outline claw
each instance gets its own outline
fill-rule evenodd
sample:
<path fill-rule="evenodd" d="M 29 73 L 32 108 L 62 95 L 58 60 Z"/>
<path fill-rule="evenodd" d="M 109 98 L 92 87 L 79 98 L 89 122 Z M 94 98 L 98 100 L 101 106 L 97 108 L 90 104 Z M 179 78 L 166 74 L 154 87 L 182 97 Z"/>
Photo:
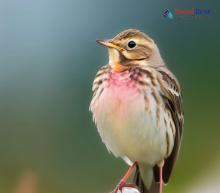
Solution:
<path fill-rule="evenodd" d="M 126 186 L 126 183 L 124 181 L 120 181 L 120 182 L 117 186 L 111 193 L 118 193 L 118 191 L 122 192 L 122 188 Z"/>
<path fill-rule="evenodd" d="M 132 183 L 127 184 L 124 182 L 120 182 L 117 186 L 111 193 L 122 193 L 122 189 L 125 188 L 132 188 L 137 189 L 137 186 L 134 184 L 130 184 Z"/>
<path fill-rule="evenodd" d="M 137 162 L 134 162 L 133 164 L 129 169 L 125 175 L 122 179 L 117 186 L 111 193 L 118 193 L 122 192 L 122 188 L 125 187 L 131 187 L 131 184 L 126 184 L 127 181 L 130 176 L 135 168 L 136 168 L 137 164 Z"/>

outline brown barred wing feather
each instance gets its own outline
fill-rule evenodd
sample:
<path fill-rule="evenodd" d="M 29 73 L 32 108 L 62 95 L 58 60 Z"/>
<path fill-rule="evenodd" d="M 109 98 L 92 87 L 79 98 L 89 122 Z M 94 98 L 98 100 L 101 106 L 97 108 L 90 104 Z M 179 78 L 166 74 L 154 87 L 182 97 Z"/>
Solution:
<path fill-rule="evenodd" d="M 170 155 L 164 160 L 163 175 L 163 179 L 164 183 L 168 183 L 173 167 L 178 156 L 179 151 L 181 142 L 184 118 L 183 120 L 182 98 L 181 95 L 181 89 L 179 84 L 177 80 L 173 74 L 166 68 L 165 67 L 157 70 L 160 74 L 161 78 L 158 79 L 160 79 L 161 89 L 161 95 L 163 99 L 166 108 L 171 114 L 175 127 L 176 132 L 175 133 L 174 146 L 172 151 Z M 155 166 L 154 169 L 155 180 L 159 182 L 159 170 L 158 166 Z"/>

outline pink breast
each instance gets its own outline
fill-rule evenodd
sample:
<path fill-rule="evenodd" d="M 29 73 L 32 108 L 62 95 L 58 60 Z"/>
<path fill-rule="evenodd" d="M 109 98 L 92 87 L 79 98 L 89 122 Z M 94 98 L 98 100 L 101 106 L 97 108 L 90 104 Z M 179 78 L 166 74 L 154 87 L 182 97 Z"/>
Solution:
<path fill-rule="evenodd" d="M 130 77 L 130 73 L 127 71 L 126 71 L 122 73 L 111 72 L 110 77 L 108 83 L 108 87 L 104 92 L 106 93 L 103 95 L 105 102 L 107 99 L 110 106 L 115 106 L 118 110 L 118 107 L 122 105 L 122 104 L 126 106 L 123 107 L 126 107 L 129 103 L 133 103 L 140 95 L 140 92 L 139 92 L 137 83 L 132 79 Z"/>
<path fill-rule="evenodd" d="M 124 72 L 119 73 L 115 72 L 110 72 L 109 81 L 109 83 L 108 81 L 110 87 L 118 87 L 120 89 L 125 89 L 125 90 L 129 89 L 136 90 L 136 83 L 135 81 L 131 79 L 129 70 Z"/>

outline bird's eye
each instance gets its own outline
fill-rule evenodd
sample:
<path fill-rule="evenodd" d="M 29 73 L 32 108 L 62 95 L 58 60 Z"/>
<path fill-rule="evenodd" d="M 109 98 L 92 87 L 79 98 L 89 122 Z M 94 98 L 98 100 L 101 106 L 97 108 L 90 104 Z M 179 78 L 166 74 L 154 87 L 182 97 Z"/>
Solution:
<path fill-rule="evenodd" d="M 134 48 L 136 45 L 137 44 L 133 41 L 129 41 L 128 44 L 129 49 L 130 48 Z"/>

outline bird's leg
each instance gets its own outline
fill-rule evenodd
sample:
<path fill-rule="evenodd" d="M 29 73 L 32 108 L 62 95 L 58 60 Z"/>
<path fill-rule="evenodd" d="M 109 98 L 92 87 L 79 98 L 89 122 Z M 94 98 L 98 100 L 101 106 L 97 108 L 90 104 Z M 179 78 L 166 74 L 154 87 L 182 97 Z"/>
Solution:
<path fill-rule="evenodd" d="M 164 160 L 159 164 L 160 172 L 160 193 L 162 193 L 163 189 L 163 172 Z"/>
<path fill-rule="evenodd" d="M 131 175 L 133 171 L 136 167 L 137 166 L 137 162 L 134 162 L 130 168 L 128 170 L 124 176 L 120 181 L 116 188 L 110 193 L 117 193 L 119 189 L 121 191 L 123 187 L 127 186 L 126 183 L 128 179 Z M 130 188 L 130 185 L 129 186 Z"/>

